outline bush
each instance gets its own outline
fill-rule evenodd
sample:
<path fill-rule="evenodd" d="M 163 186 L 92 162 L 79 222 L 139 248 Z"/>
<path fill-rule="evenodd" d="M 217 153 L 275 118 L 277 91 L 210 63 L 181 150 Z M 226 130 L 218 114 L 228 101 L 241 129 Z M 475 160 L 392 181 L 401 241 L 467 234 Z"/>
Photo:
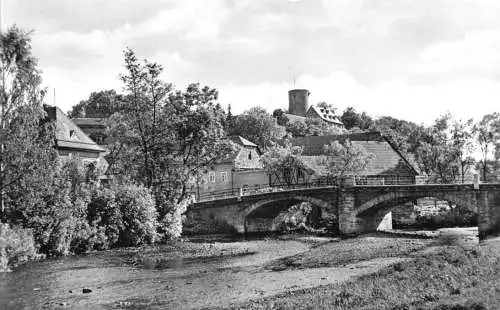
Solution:
<path fill-rule="evenodd" d="M 124 225 L 121 211 L 116 202 L 116 196 L 114 191 L 110 189 L 98 189 L 93 192 L 91 203 L 90 201 L 87 210 L 87 220 L 90 226 L 94 228 L 94 234 L 101 230 L 104 235 L 102 242 L 96 245 L 98 249 L 106 249 L 118 244 L 121 232 L 124 230 Z"/>
<path fill-rule="evenodd" d="M 0 271 L 7 271 L 16 266 L 34 259 L 38 259 L 42 256 L 37 253 L 34 240 L 31 230 L 30 229 L 12 228 L 7 224 L 0 224 Z"/>
<path fill-rule="evenodd" d="M 160 217 L 159 221 L 158 230 L 158 236 L 162 241 L 166 241 L 177 238 L 182 234 L 183 228 L 183 223 L 182 214 L 187 210 L 187 206 L 192 203 L 194 198 L 190 196 L 184 199 L 179 203 L 172 202 L 173 198 L 169 197 L 162 197 L 161 193 L 157 193 L 156 196 L 157 201 L 156 202 L 159 212 Z"/>
<path fill-rule="evenodd" d="M 134 185 L 126 185 L 115 188 L 116 202 L 121 212 L 123 224 L 123 229 L 120 234 L 120 240 L 119 242 L 121 246 L 134 246 L 146 244 L 154 242 L 156 238 L 157 218 L 157 213 L 155 207 L 155 202 L 149 190 L 143 187 Z"/>

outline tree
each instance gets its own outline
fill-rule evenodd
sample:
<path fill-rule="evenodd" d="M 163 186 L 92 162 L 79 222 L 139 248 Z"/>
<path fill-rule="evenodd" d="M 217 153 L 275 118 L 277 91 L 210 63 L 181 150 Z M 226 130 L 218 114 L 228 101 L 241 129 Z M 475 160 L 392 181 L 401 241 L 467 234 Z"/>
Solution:
<path fill-rule="evenodd" d="M 295 120 L 297 121 L 290 121 L 286 123 L 286 131 L 292 135 L 292 137 L 296 138 L 308 136 L 309 130 L 309 129 L 305 122 L 299 121 Z"/>
<path fill-rule="evenodd" d="M 286 116 L 286 111 L 285 111 L 281 109 L 275 109 L 273 112 L 272 116 L 277 120 L 277 124 L 281 126 L 286 126 L 289 121 L 289 120 Z"/>
<path fill-rule="evenodd" d="M 280 130 L 274 118 L 262 107 L 253 107 L 242 114 L 236 117 L 234 127 L 230 128 L 229 133 L 231 135 L 239 135 L 255 143 L 264 149 L 268 148 L 276 144 L 277 140 L 281 139 L 280 134 Z"/>
<path fill-rule="evenodd" d="M 68 116 L 72 118 L 81 118 L 85 117 L 96 118 L 106 118 L 110 116 L 114 113 L 120 110 L 120 108 L 124 99 L 123 95 L 117 94 L 115 90 L 105 90 L 97 92 L 92 92 L 87 100 L 80 101 L 77 105 L 73 106 L 71 112 L 68 112 Z"/>
<path fill-rule="evenodd" d="M 159 64 L 139 61 L 132 50 L 126 49 L 124 54 L 126 73 L 120 76 L 126 92 L 122 109 L 108 120 L 109 131 L 110 168 L 113 173 L 124 176 L 142 184 L 151 189 L 154 195 L 159 216 L 160 230 L 164 238 L 180 232 L 178 228 L 171 230 L 172 226 L 180 227 L 180 217 L 191 196 L 188 183 L 202 170 L 213 165 L 232 151 L 231 144 L 224 139 L 224 130 L 223 125 L 226 115 L 216 101 L 218 96 L 217 90 L 206 87 L 200 88 L 199 84 L 190 84 L 185 91 L 174 90 L 170 84 L 163 82 L 160 78 L 163 68 Z"/>
<path fill-rule="evenodd" d="M 481 155 L 480 165 L 482 172 L 482 177 L 483 181 L 486 181 L 488 176 L 488 162 L 496 155 L 498 150 L 500 149 L 497 144 L 500 136 L 500 113 L 496 112 L 494 113 L 485 115 L 480 121 L 473 126 L 473 131 L 475 135 L 477 143 L 478 143 Z"/>
<path fill-rule="evenodd" d="M 416 157 L 421 170 L 427 174 L 432 180 L 442 183 L 449 183 L 456 182 L 458 177 L 462 174 L 462 180 L 464 180 L 470 156 L 471 149 L 469 149 L 470 138 L 466 131 L 466 123 L 461 123 L 453 120 L 450 114 L 446 114 L 436 119 L 431 127 L 425 129 L 424 138 L 420 143 L 416 150 Z"/>
<path fill-rule="evenodd" d="M 363 112 L 360 114 L 352 107 L 348 107 L 343 113 L 340 118 L 346 129 L 349 130 L 357 127 L 362 130 L 366 130 L 373 126 L 373 120 L 367 113 Z"/>
<path fill-rule="evenodd" d="M 459 162 L 460 170 L 460 174 L 462 178 L 462 184 L 465 180 L 465 176 L 468 172 L 471 166 L 474 165 L 475 161 L 473 154 L 475 150 L 474 143 L 473 121 L 474 120 L 470 119 L 466 121 L 459 120 L 453 123 L 451 131 L 451 139 L 453 147 L 457 153 L 457 159 Z"/>
<path fill-rule="evenodd" d="M 392 142 L 396 148 L 404 153 L 408 152 L 413 153 L 422 142 L 430 142 L 428 138 L 425 137 L 425 132 L 424 127 L 408 121 L 398 119 L 388 116 L 383 116 L 373 122 L 372 129 L 378 131 Z"/>
<path fill-rule="evenodd" d="M 363 172 L 374 157 L 374 154 L 368 153 L 364 147 L 358 144 L 354 144 L 348 138 L 342 143 L 334 141 L 327 145 L 324 145 L 325 164 L 330 175 L 342 180 L 345 176 Z"/>
<path fill-rule="evenodd" d="M 262 162 L 269 176 L 274 177 L 278 184 L 283 184 L 290 185 L 299 183 L 299 176 L 305 171 L 306 167 L 301 157 L 302 152 L 302 148 L 298 146 L 293 146 L 288 143 L 283 146 L 274 146 L 269 148 L 262 156 Z"/>
<path fill-rule="evenodd" d="M 450 183 L 455 182 L 460 173 L 460 170 L 457 159 L 458 159 L 457 153 L 454 149 L 450 149 L 448 144 L 432 144 L 425 142 L 417 149 L 416 155 L 420 168 L 420 170 L 427 174 L 430 178 L 430 179 L 440 183 Z"/>
<path fill-rule="evenodd" d="M 230 103 L 228 106 L 226 118 L 224 124 L 224 128 L 227 132 L 230 128 L 234 127 L 234 116 L 232 115 L 232 111 Z"/>
<path fill-rule="evenodd" d="M 37 67 L 37 61 L 31 54 L 30 34 L 25 32 L 15 26 L 0 34 L 0 206 L 2 222 L 7 220 L 7 213 L 15 212 L 14 207 L 18 206 L 18 202 L 27 191 L 36 190 L 49 178 L 55 166 L 56 154 L 53 148 L 54 140 L 52 125 L 45 121 L 45 114 L 42 104 L 44 92 L 40 87 L 41 81 L 40 73 Z"/>

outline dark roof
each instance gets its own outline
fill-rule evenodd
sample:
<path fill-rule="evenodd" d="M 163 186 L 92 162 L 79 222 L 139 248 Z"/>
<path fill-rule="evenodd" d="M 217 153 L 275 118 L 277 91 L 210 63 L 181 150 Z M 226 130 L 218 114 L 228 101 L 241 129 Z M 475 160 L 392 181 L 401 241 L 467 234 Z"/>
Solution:
<path fill-rule="evenodd" d="M 91 139 L 68 117 L 57 107 L 47 106 L 43 106 L 48 115 L 48 118 L 55 121 L 56 133 L 55 131 L 56 139 L 56 144 L 58 148 L 67 148 L 95 152 L 105 152 L 105 150 L 99 146 Z"/>
<path fill-rule="evenodd" d="M 72 118 L 71 121 L 77 125 L 81 127 L 81 126 L 88 127 L 105 127 L 106 125 L 106 118 Z"/>
<path fill-rule="evenodd" d="M 374 159 L 370 162 L 363 174 L 375 175 L 386 174 L 398 174 L 404 171 L 414 174 L 418 174 L 417 169 L 384 137 L 377 132 L 372 132 L 368 133 L 364 133 L 322 136 L 315 136 L 293 139 L 291 141 L 293 145 L 303 146 L 303 154 L 305 158 L 309 156 L 315 157 L 319 157 L 323 156 L 323 146 L 334 141 L 341 143 L 348 139 L 354 144 L 362 145 L 367 152 L 375 155 Z"/>

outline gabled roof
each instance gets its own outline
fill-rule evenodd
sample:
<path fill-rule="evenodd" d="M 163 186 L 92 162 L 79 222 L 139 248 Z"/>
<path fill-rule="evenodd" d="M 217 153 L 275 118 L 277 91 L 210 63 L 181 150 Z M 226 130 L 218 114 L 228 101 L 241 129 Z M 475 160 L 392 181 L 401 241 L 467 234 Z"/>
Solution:
<path fill-rule="evenodd" d="M 48 115 L 48 119 L 55 121 L 56 146 L 59 148 L 66 148 L 85 151 L 96 152 L 100 153 L 106 151 L 100 147 L 91 139 L 74 123 L 59 108 L 45 105 L 44 108 Z"/>
<path fill-rule="evenodd" d="M 333 111 L 327 108 L 323 108 L 315 106 L 311 106 L 308 110 L 306 114 L 306 116 L 312 111 L 316 113 L 321 119 L 327 122 L 336 124 L 340 125 L 344 125 L 343 124 L 338 118 Z"/>
<path fill-rule="evenodd" d="M 233 136 L 229 137 L 230 140 L 239 145 L 247 147 L 251 147 L 258 148 L 258 146 L 252 142 L 240 136 Z"/>
<path fill-rule="evenodd" d="M 398 174 L 402 169 L 417 175 L 419 171 L 383 136 L 377 132 L 364 133 L 322 136 L 315 136 L 293 139 L 291 141 L 293 145 L 303 146 L 303 153 L 304 157 L 312 156 L 317 157 L 323 156 L 323 146 L 334 141 L 341 143 L 348 139 L 354 144 L 362 145 L 367 152 L 375 155 L 375 157 L 363 172 L 370 175 L 391 174 Z M 308 159 L 309 162 L 313 159 Z"/>

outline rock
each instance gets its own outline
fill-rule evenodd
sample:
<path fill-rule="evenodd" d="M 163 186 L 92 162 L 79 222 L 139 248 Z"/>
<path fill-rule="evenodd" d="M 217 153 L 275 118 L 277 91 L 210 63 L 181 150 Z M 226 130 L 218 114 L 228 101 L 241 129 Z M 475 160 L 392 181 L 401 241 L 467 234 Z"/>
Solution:
<path fill-rule="evenodd" d="M 67 303 L 63 302 L 59 303 L 58 304 L 58 305 L 63 307 L 67 306 Z"/>
<path fill-rule="evenodd" d="M 89 293 L 93 292 L 92 291 L 91 289 L 87 288 L 83 288 L 82 291 L 84 294 Z"/>
<path fill-rule="evenodd" d="M 69 290 L 69 293 L 74 293 L 74 291 L 73 290 Z"/>
<path fill-rule="evenodd" d="M 287 267 L 282 265 L 278 266 L 275 266 L 270 269 L 273 271 L 282 271 L 287 269 Z"/>

